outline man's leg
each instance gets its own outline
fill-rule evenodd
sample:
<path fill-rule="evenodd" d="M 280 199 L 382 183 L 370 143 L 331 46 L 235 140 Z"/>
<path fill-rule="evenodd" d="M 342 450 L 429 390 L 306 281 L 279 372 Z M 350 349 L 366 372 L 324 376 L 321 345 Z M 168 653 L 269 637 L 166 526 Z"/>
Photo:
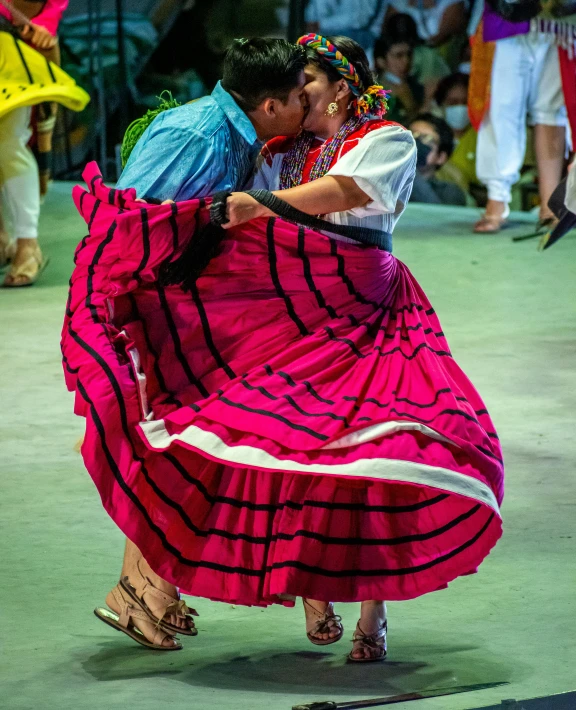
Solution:
<path fill-rule="evenodd" d="M 479 130 L 477 146 L 477 172 L 479 180 L 488 188 L 488 202 L 486 210 L 486 229 L 482 229 L 479 222 L 478 231 L 497 231 L 490 227 L 497 225 L 506 214 L 511 198 L 511 188 L 518 181 L 526 150 L 526 120 L 528 103 L 530 72 L 530 57 L 524 37 L 515 37 L 497 41 L 492 71 L 491 98 L 490 107 Z"/>
<path fill-rule="evenodd" d="M 545 219 L 553 216 L 547 204 L 551 194 L 561 180 L 565 159 L 566 147 L 567 116 L 562 87 L 557 47 L 553 42 L 541 39 L 535 47 L 535 66 L 530 97 L 530 121 L 535 124 L 534 137 L 539 179 L 540 205 L 540 218 Z"/>
<path fill-rule="evenodd" d="M 29 125 L 31 112 L 29 106 L 12 111 L 0 119 L 0 182 L 3 188 L 2 193 L 3 203 L 12 223 L 13 235 L 16 240 L 16 252 L 12 262 L 11 273 L 15 273 L 26 264 L 30 263 L 30 268 L 25 269 L 32 274 L 42 258 L 38 243 L 38 224 L 40 209 L 39 177 L 37 164 L 32 153 L 27 145 L 31 134 Z M 10 273 L 7 278 L 15 285 L 24 285 L 30 278 L 23 276 L 10 278 Z"/>
<path fill-rule="evenodd" d="M 154 572 L 143 557 L 137 546 L 130 540 L 126 539 L 125 549 L 121 573 L 121 577 L 128 577 L 130 583 L 136 590 L 137 594 L 141 597 L 141 591 L 146 581 L 150 581 L 154 587 L 175 599 L 179 596 L 177 588 L 160 577 Z M 183 617 L 173 614 L 165 620 L 181 628 L 187 628 L 188 622 Z M 153 612 L 160 616 L 161 604 L 152 598 L 146 598 L 146 602 Z M 152 625 L 136 623 L 146 636 L 152 635 Z M 106 601 L 113 604 L 113 596 L 109 594 Z M 112 604 L 113 611 L 118 611 Z"/>

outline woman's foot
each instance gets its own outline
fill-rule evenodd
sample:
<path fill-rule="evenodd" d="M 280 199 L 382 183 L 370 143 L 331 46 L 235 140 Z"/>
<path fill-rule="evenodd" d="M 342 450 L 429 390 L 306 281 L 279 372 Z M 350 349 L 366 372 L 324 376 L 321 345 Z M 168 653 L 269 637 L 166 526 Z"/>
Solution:
<path fill-rule="evenodd" d="M 485 213 L 475 225 L 473 231 L 477 233 L 492 234 L 497 233 L 507 225 L 507 220 L 510 213 L 508 205 L 503 202 L 492 200 L 488 200 Z"/>
<path fill-rule="evenodd" d="M 136 603 L 140 604 L 144 610 L 148 612 L 154 623 L 173 633 L 180 633 L 186 635 L 198 635 L 192 617 L 197 615 L 197 611 L 188 608 L 175 587 L 154 573 L 144 558 L 140 558 L 128 575 L 122 578 L 120 584 Z"/>
<path fill-rule="evenodd" d="M 336 642 L 341 639 L 344 631 L 341 621 L 341 617 L 334 614 L 334 609 L 332 603 L 305 599 L 303 598 L 304 607 L 306 618 L 306 630 L 308 639 L 315 645 L 328 645 Z"/>
<path fill-rule="evenodd" d="M 385 603 L 380 601 L 366 601 L 361 604 L 361 616 L 356 628 L 353 639 L 353 648 L 348 657 L 350 661 L 357 662 L 377 661 L 385 659 L 387 653 L 386 640 L 387 624 Z"/>

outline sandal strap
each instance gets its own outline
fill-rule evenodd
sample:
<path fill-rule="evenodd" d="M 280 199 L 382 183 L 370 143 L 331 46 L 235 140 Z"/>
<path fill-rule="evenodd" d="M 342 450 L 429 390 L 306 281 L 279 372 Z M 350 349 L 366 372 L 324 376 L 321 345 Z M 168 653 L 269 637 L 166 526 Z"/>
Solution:
<path fill-rule="evenodd" d="M 305 606 L 309 607 L 318 619 L 315 623 L 315 626 L 310 631 L 306 632 L 313 635 L 320 633 L 325 633 L 329 631 L 331 626 L 340 626 L 342 621 L 342 617 L 338 615 L 334 614 L 334 609 L 333 604 L 329 602 L 325 611 L 326 612 L 321 612 L 312 605 L 304 598 L 303 599 Z"/>
<path fill-rule="evenodd" d="M 143 609 L 139 609 L 133 605 L 132 599 L 127 599 L 123 596 L 122 591 L 118 584 L 112 591 L 114 598 L 120 609 L 118 623 L 124 628 L 128 628 L 130 624 L 130 619 L 136 619 L 150 623 L 150 618 Z"/>
<path fill-rule="evenodd" d="M 382 648 L 386 641 L 387 629 L 387 622 L 385 621 L 382 627 L 377 631 L 369 635 L 364 634 L 358 624 L 352 639 L 353 642 L 359 642 L 366 646 L 374 649 L 378 648 Z"/>
<path fill-rule="evenodd" d="M 181 618 L 187 618 L 190 616 L 198 616 L 198 612 L 194 609 L 188 607 L 185 601 L 179 597 L 175 598 L 154 586 L 150 580 L 142 573 L 138 561 L 137 566 L 138 573 L 144 582 L 141 592 L 138 596 L 145 602 L 145 595 L 149 594 L 164 605 L 162 613 L 158 615 L 159 622 L 171 613 Z M 135 588 L 126 577 L 125 580 L 132 588 L 136 594 Z"/>
<path fill-rule="evenodd" d="M 332 615 L 318 620 L 312 630 L 307 633 L 314 635 L 324 633 L 328 633 L 334 626 L 341 627 L 342 617 L 338 615 Z"/>
<path fill-rule="evenodd" d="M 141 608 L 134 606 L 132 599 L 126 599 L 122 593 L 122 588 L 119 583 L 112 591 L 114 598 L 120 609 L 118 616 L 118 624 L 128 630 L 131 626 L 135 626 L 134 621 L 137 620 L 149 623 L 152 623 L 149 615 Z M 160 627 L 156 625 L 153 638 L 150 642 L 157 646 L 164 646 L 164 641 L 168 638 L 174 638 L 174 636 L 166 632 Z"/>

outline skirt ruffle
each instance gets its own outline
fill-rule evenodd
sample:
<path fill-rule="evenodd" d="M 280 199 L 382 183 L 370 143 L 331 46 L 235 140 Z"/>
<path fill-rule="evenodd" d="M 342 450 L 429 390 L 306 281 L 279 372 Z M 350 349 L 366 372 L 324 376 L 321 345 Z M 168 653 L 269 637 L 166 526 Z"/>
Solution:
<path fill-rule="evenodd" d="M 133 191 L 108 190 L 92 165 L 85 174 L 90 192 L 75 188 L 74 198 L 91 231 L 77 249 L 62 339 L 65 371 L 69 387 L 77 392 L 76 411 L 87 418 L 87 432 L 82 453 L 108 512 L 158 573 L 190 594 L 241 604 L 289 603 L 294 596 L 340 601 L 409 599 L 443 587 L 458 576 L 474 572 L 501 535 L 502 456 L 498 438 L 481 398 L 455 362 L 435 312 L 407 268 L 389 253 L 338 241 L 279 219 L 262 219 L 229 231 L 220 254 L 212 260 L 191 294 L 157 285 L 158 268 L 179 253 L 209 217 L 201 200 L 162 206 L 135 204 Z"/>

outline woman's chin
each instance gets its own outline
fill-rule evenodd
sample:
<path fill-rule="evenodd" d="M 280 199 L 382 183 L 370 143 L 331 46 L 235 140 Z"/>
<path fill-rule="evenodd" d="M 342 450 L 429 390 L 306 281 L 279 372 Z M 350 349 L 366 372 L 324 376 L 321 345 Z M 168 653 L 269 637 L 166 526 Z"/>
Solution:
<path fill-rule="evenodd" d="M 306 131 L 315 132 L 317 128 L 317 122 L 313 114 L 308 113 L 305 117 L 302 123 L 302 128 Z"/>

